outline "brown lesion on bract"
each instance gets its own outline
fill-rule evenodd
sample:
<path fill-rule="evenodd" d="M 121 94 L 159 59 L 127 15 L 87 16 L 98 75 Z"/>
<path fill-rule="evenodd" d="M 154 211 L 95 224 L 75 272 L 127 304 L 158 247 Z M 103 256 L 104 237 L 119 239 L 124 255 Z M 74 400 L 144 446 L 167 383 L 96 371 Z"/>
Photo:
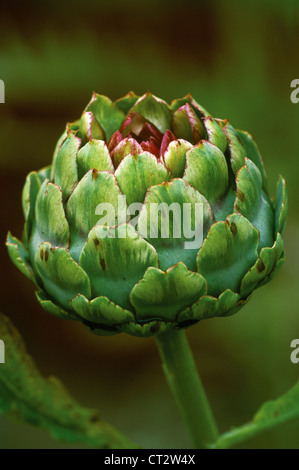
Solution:
<path fill-rule="evenodd" d="M 104 259 L 102 258 L 100 259 L 100 263 L 102 270 L 104 270 L 105 272 L 106 268 L 106 263 Z"/>
<path fill-rule="evenodd" d="M 249 300 L 248 297 L 244 299 L 240 299 L 237 304 L 237 305 L 241 307 L 245 305 L 248 301 Z"/>
<path fill-rule="evenodd" d="M 40 251 L 40 257 L 42 261 L 44 257 L 44 252 L 42 248 Z"/>
<path fill-rule="evenodd" d="M 98 247 L 100 243 L 98 239 L 99 238 L 94 237 L 96 238 L 93 238 L 93 240 L 95 247 Z"/>
<path fill-rule="evenodd" d="M 233 222 L 231 222 L 230 226 L 230 230 L 233 235 L 236 235 L 237 231 L 237 225 Z"/>
<path fill-rule="evenodd" d="M 245 196 L 243 192 L 239 189 L 237 189 L 237 198 L 242 202 L 246 201 L 245 200 Z"/>
<path fill-rule="evenodd" d="M 261 259 L 259 259 L 256 266 L 257 267 L 257 271 L 260 273 L 265 270 L 265 265 Z"/>

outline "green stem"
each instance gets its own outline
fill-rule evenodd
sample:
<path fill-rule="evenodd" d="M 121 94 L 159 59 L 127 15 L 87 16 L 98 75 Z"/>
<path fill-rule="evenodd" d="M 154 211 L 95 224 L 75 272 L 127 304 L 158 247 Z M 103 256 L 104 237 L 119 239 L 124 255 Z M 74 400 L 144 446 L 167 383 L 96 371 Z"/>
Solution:
<path fill-rule="evenodd" d="M 167 380 L 183 418 L 189 430 L 196 448 L 208 448 L 217 439 L 218 433 L 216 424 L 204 390 L 201 381 L 197 372 L 196 367 L 184 330 L 173 330 L 156 336 L 156 340 L 162 361 L 162 365 Z"/>

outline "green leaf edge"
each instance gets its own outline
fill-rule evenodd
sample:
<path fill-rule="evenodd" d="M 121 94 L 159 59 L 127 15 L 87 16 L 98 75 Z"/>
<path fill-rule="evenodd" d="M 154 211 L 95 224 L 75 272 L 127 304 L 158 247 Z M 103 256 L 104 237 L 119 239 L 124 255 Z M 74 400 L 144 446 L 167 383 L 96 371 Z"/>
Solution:
<path fill-rule="evenodd" d="M 263 432 L 285 423 L 299 418 L 299 380 L 295 385 L 279 398 L 275 400 L 265 402 L 259 409 L 250 422 L 222 434 L 211 447 L 214 449 L 226 449 L 252 438 Z M 294 401 L 298 403 L 294 408 L 287 411 L 284 408 Z"/>

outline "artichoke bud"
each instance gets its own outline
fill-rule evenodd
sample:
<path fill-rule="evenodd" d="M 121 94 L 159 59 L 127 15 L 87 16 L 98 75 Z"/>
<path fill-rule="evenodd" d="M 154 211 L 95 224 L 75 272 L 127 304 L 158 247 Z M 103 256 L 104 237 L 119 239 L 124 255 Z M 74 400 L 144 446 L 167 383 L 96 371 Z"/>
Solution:
<path fill-rule="evenodd" d="M 79 120 L 69 124 L 56 145 L 51 166 L 29 174 L 23 190 L 22 201 L 25 220 L 23 242 L 8 233 L 7 244 L 10 257 L 21 272 L 36 284 L 38 301 L 46 311 L 61 318 L 81 321 L 96 334 L 109 335 L 124 332 L 139 336 L 150 336 L 174 328 L 186 327 L 203 319 L 234 314 L 247 302 L 253 290 L 269 281 L 278 271 L 284 260 L 282 235 L 287 214 L 287 195 L 284 178 L 279 178 L 275 200 L 269 198 L 265 171 L 259 151 L 250 134 L 236 129 L 226 120 L 214 118 L 189 95 L 168 104 L 148 92 L 140 98 L 132 92 L 114 102 L 105 96 L 94 94 Z"/>

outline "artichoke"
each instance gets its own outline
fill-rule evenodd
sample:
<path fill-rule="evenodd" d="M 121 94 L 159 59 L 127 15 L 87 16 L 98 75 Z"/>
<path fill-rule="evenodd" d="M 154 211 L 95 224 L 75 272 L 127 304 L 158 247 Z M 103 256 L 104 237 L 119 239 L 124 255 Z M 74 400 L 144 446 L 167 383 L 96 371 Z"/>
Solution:
<path fill-rule="evenodd" d="M 150 93 L 140 97 L 131 92 L 114 102 L 102 95 L 94 94 L 80 119 L 68 124 L 56 147 L 51 166 L 28 175 L 23 191 L 22 202 L 25 219 L 23 243 L 8 233 L 7 242 L 9 254 L 15 265 L 38 286 L 37 299 L 46 311 L 61 318 L 81 321 L 96 334 L 113 334 L 124 332 L 139 336 L 150 336 L 174 328 L 186 327 L 203 319 L 234 314 L 247 302 L 253 290 L 269 281 L 277 272 L 284 260 L 282 233 L 285 225 L 287 202 L 285 180 L 280 176 L 277 186 L 276 198 L 271 200 L 268 193 L 266 176 L 261 157 L 256 145 L 249 133 L 235 129 L 227 120 L 215 119 L 189 95 L 168 104 Z M 162 237 L 163 217 L 157 218 L 154 232 L 141 230 L 148 218 L 150 204 L 175 204 L 179 207 L 190 204 L 189 219 L 195 229 L 196 203 L 202 206 L 202 243 L 187 249 L 185 232 L 179 237 L 173 236 L 174 218 L 170 219 L 169 238 Z M 96 209 L 101 204 L 110 204 L 119 215 L 121 204 L 127 208 L 137 203 L 142 207 L 137 215 L 127 211 L 126 217 L 116 217 L 116 222 L 101 222 Z"/>

